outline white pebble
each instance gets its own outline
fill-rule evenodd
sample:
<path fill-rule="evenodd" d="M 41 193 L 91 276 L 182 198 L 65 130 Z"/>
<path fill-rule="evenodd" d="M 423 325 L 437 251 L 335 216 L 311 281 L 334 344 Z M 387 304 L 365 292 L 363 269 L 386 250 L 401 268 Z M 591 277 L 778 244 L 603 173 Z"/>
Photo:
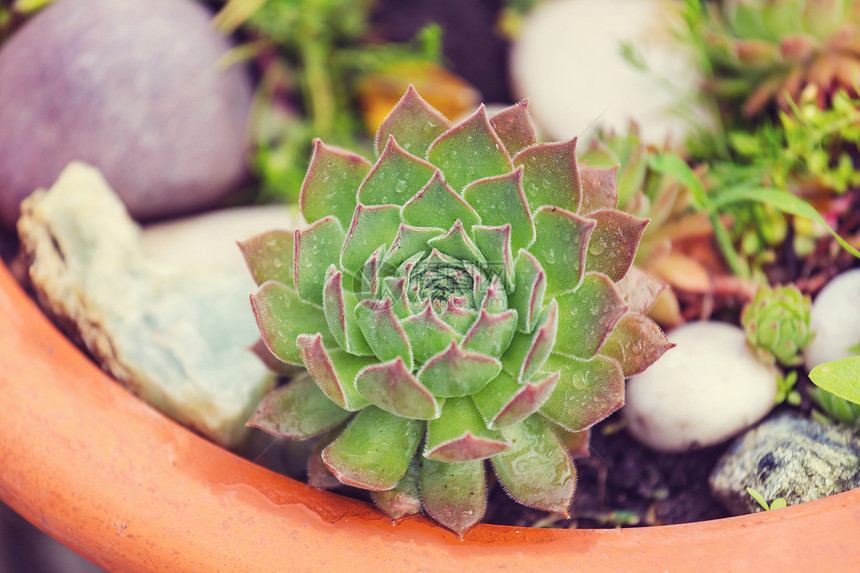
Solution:
<path fill-rule="evenodd" d="M 678 24 L 677 4 L 660 0 L 555 0 L 540 4 L 527 18 L 512 50 L 511 69 L 514 91 L 519 98 L 530 97 L 529 110 L 535 121 L 549 138 L 560 140 L 593 134 L 593 130 L 586 131 L 593 122 L 625 132 L 632 118 L 640 125 L 642 135 L 647 141 L 662 142 L 670 133 L 675 143 L 682 142 L 687 129 L 685 120 L 677 115 L 679 99 L 693 100 L 693 95 L 699 88 L 699 76 L 692 59 L 670 36 L 669 23 Z M 622 58 L 621 42 L 628 42 L 634 45 L 653 72 L 639 70 Z M 702 116 L 701 110 L 695 110 L 693 115 Z"/>
<path fill-rule="evenodd" d="M 675 329 L 667 336 L 676 345 L 645 372 L 631 378 L 628 382 L 626 404 L 623 411 L 627 426 L 632 435 L 648 446 L 660 451 L 679 452 L 720 443 L 749 427 L 765 416 L 774 407 L 777 369 L 759 361 L 746 345 L 744 331 L 732 325 L 716 322 L 695 322 Z"/>
<path fill-rule="evenodd" d="M 815 336 L 804 352 L 806 365 L 809 370 L 820 364 L 849 357 L 853 355 L 849 348 L 860 343 L 860 268 L 840 274 L 823 288 L 815 299 L 812 307 L 810 324 Z"/>
<path fill-rule="evenodd" d="M 236 243 L 272 229 L 291 229 L 305 225 L 297 209 L 284 205 L 258 205 L 218 210 L 195 216 L 177 219 L 143 227 L 143 248 L 148 257 L 156 261 L 173 265 L 214 265 L 247 277 L 249 286 L 253 286 L 253 280 Z"/>

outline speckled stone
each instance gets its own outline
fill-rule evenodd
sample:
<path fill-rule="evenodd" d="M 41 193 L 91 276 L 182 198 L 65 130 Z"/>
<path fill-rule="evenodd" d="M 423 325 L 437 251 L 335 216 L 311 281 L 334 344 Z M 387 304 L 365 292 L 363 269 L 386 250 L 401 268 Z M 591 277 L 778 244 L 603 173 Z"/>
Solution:
<path fill-rule="evenodd" d="M 240 66 L 221 71 L 216 62 L 232 46 L 211 25 L 211 12 L 194 0 L 57 0 L 20 29 L 0 50 L 0 222 L 11 228 L 19 214 L 19 201 L 38 188 L 48 188 L 72 159 L 97 166 L 138 221 L 195 211 L 216 202 L 246 178 L 247 122 L 253 90 L 247 71 Z"/>
<path fill-rule="evenodd" d="M 769 503 L 781 496 L 790 505 L 817 499 L 860 487 L 860 432 L 841 425 L 827 425 L 791 414 L 784 414 L 765 422 L 740 437 L 720 460 L 711 475 L 709 480 L 712 492 L 732 513 L 739 514 L 761 511 L 761 507 L 746 491 L 747 486 L 756 489 Z"/>

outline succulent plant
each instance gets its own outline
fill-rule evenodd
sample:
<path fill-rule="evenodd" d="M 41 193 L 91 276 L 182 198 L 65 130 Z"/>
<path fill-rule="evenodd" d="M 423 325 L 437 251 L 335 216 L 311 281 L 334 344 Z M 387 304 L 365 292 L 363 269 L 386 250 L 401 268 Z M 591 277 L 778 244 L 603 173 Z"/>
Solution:
<path fill-rule="evenodd" d="M 260 290 L 251 297 L 264 343 L 282 362 L 305 365 L 312 379 L 298 379 L 265 398 L 250 424 L 279 436 L 300 440 L 323 435 L 309 463 L 309 482 L 320 485 L 345 484 L 371 491 L 375 503 L 393 519 L 424 510 L 435 520 L 461 535 L 482 518 L 486 503 L 485 459 L 511 497 L 527 506 L 567 514 L 577 475 L 563 441 L 566 432 L 585 430 L 623 404 L 625 377 L 642 371 L 671 346 L 657 326 L 643 315 L 657 294 L 625 278 L 647 221 L 616 210 L 615 170 L 577 167 L 575 141 L 537 144 L 524 101 L 489 118 L 483 107 L 455 126 L 410 88 L 378 129 L 375 165 L 353 153 L 317 142 L 301 192 L 301 209 L 310 226 L 293 232 L 271 231 L 240 245 Z"/>
<path fill-rule="evenodd" d="M 772 288 L 764 285 L 758 289 L 751 302 L 744 307 L 741 318 L 747 337 L 747 342 L 763 360 L 769 363 L 777 361 L 786 366 L 799 366 L 803 361 L 800 351 L 811 342 L 814 335 L 810 327 L 810 317 L 811 301 L 809 297 L 802 294 L 794 284 Z"/>
<path fill-rule="evenodd" d="M 725 95 L 744 98 L 743 109 L 747 115 L 754 115 L 774 100 L 787 111 L 790 100 L 795 100 L 807 85 L 816 85 L 822 105 L 837 89 L 844 89 L 856 94 L 857 80 L 860 75 L 860 2 L 853 0 L 724 0 L 707 4 L 697 32 L 706 55 L 712 64 L 716 91 Z"/>

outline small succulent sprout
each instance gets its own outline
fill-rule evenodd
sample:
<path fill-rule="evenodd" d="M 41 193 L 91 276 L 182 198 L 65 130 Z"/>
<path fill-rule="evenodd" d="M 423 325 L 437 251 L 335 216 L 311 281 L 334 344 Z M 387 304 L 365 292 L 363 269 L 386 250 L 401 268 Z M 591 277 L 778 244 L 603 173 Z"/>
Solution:
<path fill-rule="evenodd" d="M 811 302 L 809 297 L 802 294 L 795 285 L 787 285 L 774 288 L 763 286 L 758 289 L 751 302 L 744 307 L 741 318 L 749 346 L 754 350 L 763 361 L 772 364 L 776 361 L 785 366 L 797 366 L 803 363 L 801 352 L 811 341 L 814 335 L 810 327 Z"/>
<path fill-rule="evenodd" d="M 483 517 L 486 503 L 486 460 L 509 495 L 524 505 L 567 515 L 577 480 L 568 445 L 582 453 L 585 430 L 623 405 L 625 377 L 644 370 L 671 346 L 657 326 L 644 316 L 659 289 L 623 289 L 617 285 L 630 269 L 646 221 L 616 210 L 615 179 L 577 166 L 575 142 L 537 144 L 524 102 L 488 117 L 483 107 L 455 126 L 410 88 L 378 129 L 376 162 L 317 141 L 301 194 L 301 209 L 309 225 L 292 233 L 274 231 L 243 244 L 245 259 L 260 289 L 250 298 L 267 349 L 282 362 L 305 366 L 312 379 L 297 379 L 264 399 L 250 424 L 273 434 L 294 439 L 321 438 L 309 466 L 313 483 L 327 486 L 333 481 L 368 490 L 380 509 L 393 519 L 423 511 L 460 536 Z"/>

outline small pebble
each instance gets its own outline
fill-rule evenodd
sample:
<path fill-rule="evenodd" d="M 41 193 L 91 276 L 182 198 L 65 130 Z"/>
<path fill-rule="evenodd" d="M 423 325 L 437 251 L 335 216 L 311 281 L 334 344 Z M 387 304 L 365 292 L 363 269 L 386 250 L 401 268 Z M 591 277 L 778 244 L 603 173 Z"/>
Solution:
<path fill-rule="evenodd" d="M 741 514 L 759 511 L 763 509 L 745 490 L 749 487 L 759 492 L 769 504 L 780 497 L 785 499 L 788 505 L 814 500 L 860 487 L 860 432 L 841 425 L 825 425 L 815 420 L 802 418 L 792 414 L 784 414 L 765 422 L 740 437 L 720 460 L 711 475 L 709 480 L 712 492 L 732 513 Z"/>
<path fill-rule="evenodd" d="M 718 444 L 744 430 L 765 416 L 773 408 L 776 392 L 776 369 L 757 360 L 746 344 L 744 330 L 729 324 L 716 322 L 695 322 L 678 328 L 668 334 L 669 340 L 677 345 L 643 373 L 628 380 L 626 403 L 623 411 L 627 426 L 632 435 L 646 445 L 660 451 L 679 452 Z"/>
<path fill-rule="evenodd" d="M 255 284 L 236 243 L 276 228 L 290 230 L 303 226 L 304 222 L 297 208 L 284 205 L 258 205 L 219 210 L 200 215 L 147 226 L 143 228 L 142 238 L 144 251 L 150 259 L 172 265 L 197 265 L 201 264 L 217 266 L 240 276 L 247 276 L 250 285 Z"/>
<path fill-rule="evenodd" d="M 556 0 L 542 3 L 529 14 L 512 49 L 511 72 L 514 93 L 520 98 L 530 97 L 530 111 L 535 121 L 550 139 L 561 140 L 588 136 L 593 123 L 624 132 L 633 119 L 639 124 L 644 140 L 661 143 L 670 135 L 675 143 L 682 142 L 689 123 L 674 112 L 685 93 L 691 96 L 698 90 L 699 76 L 691 56 L 672 39 L 667 22 L 679 23 L 676 4 L 661 0 Z M 622 56 L 622 45 L 625 41 L 635 46 L 652 71 L 638 70 Z"/>
<path fill-rule="evenodd" d="M 812 341 L 805 350 L 804 355 L 807 369 L 810 370 L 820 364 L 849 357 L 857 353 L 848 349 L 860 343 L 860 268 L 838 275 L 821 290 L 813 302 L 811 313 L 810 326 L 815 335 Z"/>

